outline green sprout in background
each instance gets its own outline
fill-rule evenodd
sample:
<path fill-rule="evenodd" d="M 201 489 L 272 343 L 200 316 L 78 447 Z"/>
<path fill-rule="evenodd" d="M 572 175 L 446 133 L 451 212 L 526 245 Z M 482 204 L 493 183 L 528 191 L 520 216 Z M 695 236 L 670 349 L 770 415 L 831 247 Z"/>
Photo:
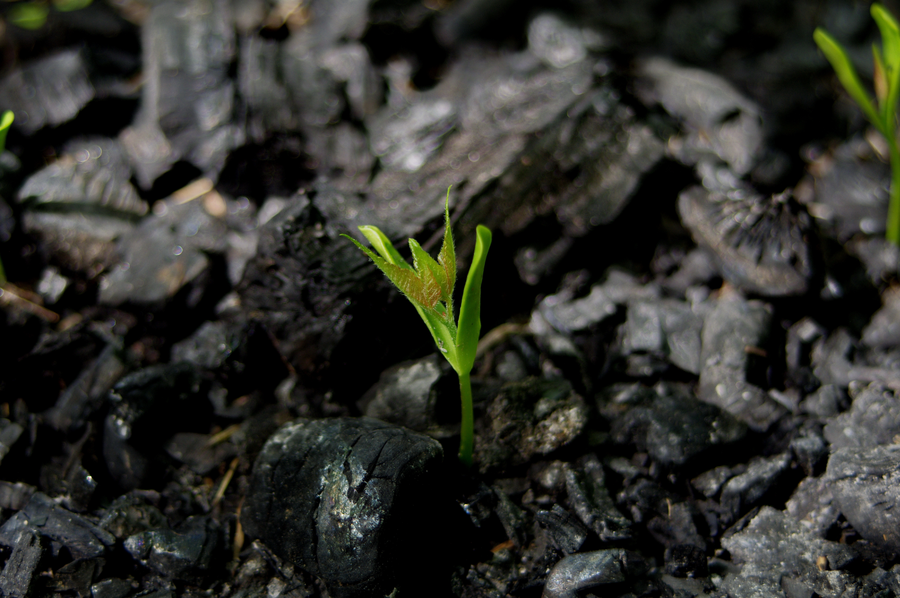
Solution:
<path fill-rule="evenodd" d="M 10 9 L 8 18 L 11 23 L 24 29 L 33 30 L 39 29 L 45 25 L 50 13 L 51 4 L 54 9 L 60 12 L 70 12 L 85 8 L 91 4 L 93 0 L 53 0 L 50 4 L 45 0 L 31 0 L 17 3 Z"/>
<path fill-rule="evenodd" d="M 888 143 L 892 176 L 886 231 L 886 239 L 896 246 L 900 246 L 900 151 L 897 140 L 897 102 L 900 95 L 900 27 L 892 15 L 880 3 L 872 3 L 871 14 L 880 29 L 882 40 L 882 49 L 873 44 L 875 98 L 877 102 L 877 109 L 868 93 L 863 87 L 847 54 L 840 44 L 830 34 L 818 27 L 814 33 L 814 40 L 833 67 L 840 81 L 874 127 L 885 137 Z"/>
<path fill-rule="evenodd" d="M 474 364 L 480 332 L 481 287 L 485 263 L 492 236 L 489 228 L 479 225 L 476 230 L 476 244 L 473 259 L 464 288 L 458 323 L 453 318 L 453 294 L 456 278 L 456 259 L 449 214 L 449 187 L 445 204 L 445 227 L 443 243 L 436 261 L 413 239 L 409 239 L 413 260 L 413 267 L 407 263 L 384 234 L 376 226 L 358 226 L 360 230 L 375 250 L 375 253 L 348 235 L 344 235 L 369 257 L 375 264 L 411 302 L 430 331 L 438 347 L 459 377 L 462 409 L 459 458 L 467 466 L 471 466 L 474 441 L 472 395 L 470 373 Z"/>
<path fill-rule="evenodd" d="M 14 119 L 14 113 L 8 109 L 0 115 L 0 154 L 5 150 L 5 144 L 8 131 Z M 7 283 L 4 269 L 1 260 L 0 263 L 0 288 Z"/>

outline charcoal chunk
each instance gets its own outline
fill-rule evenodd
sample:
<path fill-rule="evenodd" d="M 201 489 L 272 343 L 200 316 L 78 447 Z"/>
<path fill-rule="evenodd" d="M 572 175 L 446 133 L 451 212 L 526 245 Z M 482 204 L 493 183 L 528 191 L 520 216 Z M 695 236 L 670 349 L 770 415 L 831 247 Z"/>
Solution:
<path fill-rule="evenodd" d="M 559 561 L 549 574 L 542 596 L 544 598 L 574 598 L 581 595 L 581 591 L 610 584 L 619 584 L 640 573 L 647 567 L 640 557 L 623 549 L 617 548 L 571 555 Z"/>
<path fill-rule="evenodd" d="M 872 543 L 889 548 L 896 553 L 900 551 L 900 528 L 896 524 L 896 515 L 900 508 L 900 472 L 900 446 L 896 445 L 869 447 L 847 447 L 839 449 L 830 456 L 826 473 L 835 502 L 846 519 L 861 536 Z"/>
<path fill-rule="evenodd" d="M 32 582 L 37 572 L 37 568 L 45 549 L 42 543 L 41 535 L 27 528 L 22 528 L 13 536 L 1 541 L 14 549 L 6 562 L 0 575 L 0 594 L 10 598 L 25 598 L 31 590 Z"/>
<path fill-rule="evenodd" d="M 895 392 L 888 390 L 878 383 L 873 383 L 861 389 L 851 385 L 853 401 L 849 410 L 832 418 L 823 430 L 824 437 L 830 443 L 832 450 L 848 447 L 872 447 L 892 443 L 900 431 L 900 402 Z"/>
<path fill-rule="evenodd" d="M 218 524 L 210 517 L 190 517 L 179 527 L 177 531 L 165 528 L 146 531 L 129 537 L 124 542 L 124 547 L 135 560 L 168 578 L 179 578 L 194 570 L 205 570 L 210 567 L 212 558 L 220 540 L 220 532 Z"/>
<path fill-rule="evenodd" d="M 419 560 L 408 550 L 434 517 L 444 516 L 430 511 L 432 477 L 443 454 L 439 443 L 426 437 L 370 418 L 342 418 L 327 420 L 297 420 L 286 425 L 270 438 L 256 462 L 241 521 L 248 536 L 260 538 L 282 559 L 323 579 L 332 595 L 343 597 L 385 595 L 394 587 L 414 583 L 419 571 L 410 564 Z M 434 561 L 415 565 L 425 571 L 433 571 Z"/>

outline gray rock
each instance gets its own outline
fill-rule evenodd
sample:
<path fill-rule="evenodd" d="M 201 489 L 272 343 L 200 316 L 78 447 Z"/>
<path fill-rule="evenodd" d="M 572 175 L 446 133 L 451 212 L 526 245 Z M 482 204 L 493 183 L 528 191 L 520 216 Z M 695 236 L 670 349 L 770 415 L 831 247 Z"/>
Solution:
<path fill-rule="evenodd" d="M 606 40 L 598 33 L 590 29 L 577 27 L 557 14 L 549 12 L 537 14 L 530 22 L 527 31 L 529 50 L 536 56 L 549 65 L 555 68 L 564 68 L 585 59 L 589 51 L 599 49 L 605 45 Z"/>
<path fill-rule="evenodd" d="M 31 134 L 46 126 L 56 126 L 71 120 L 94 97 L 95 93 L 82 52 L 78 50 L 67 50 L 40 59 L 14 70 L 0 81 L 0 105 L 16 113 L 13 128 L 21 130 L 27 134 Z"/>
<path fill-rule="evenodd" d="M 761 111 L 756 104 L 742 95 L 726 80 L 712 73 L 694 68 L 683 67 L 661 57 L 654 57 L 638 62 L 638 95 L 645 104 L 652 105 L 658 102 L 671 114 L 682 121 L 686 130 L 683 137 L 669 143 L 681 160 L 688 164 L 694 164 L 710 156 L 727 163 L 736 174 L 743 175 L 750 171 L 761 154 L 763 143 L 763 131 Z"/>
<path fill-rule="evenodd" d="M 582 431 L 587 422 L 588 410 L 583 398 L 574 391 L 567 380 L 544 380 L 529 378 L 523 382 L 506 384 L 488 406 L 489 428 L 481 433 L 475 447 L 475 460 L 483 472 L 496 467 L 508 467 L 526 463 L 535 456 L 549 454 L 573 441 Z"/>
<path fill-rule="evenodd" d="M 617 443 L 635 443 L 640 450 L 647 452 L 654 461 L 667 466 L 683 466 L 694 458 L 710 450 L 719 450 L 739 440 L 746 434 L 747 428 L 743 423 L 716 407 L 697 400 L 685 386 L 659 384 L 645 402 L 633 406 L 614 422 L 612 436 Z"/>
<path fill-rule="evenodd" d="M 360 402 L 365 405 L 364 412 L 366 416 L 403 426 L 415 431 L 424 431 L 435 425 L 435 408 L 437 397 L 436 384 L 442 374 L 438 355 L 432 355 L 425 358 L 400 364 L 384 372 L 376 385 L 366 393 Z"/>
<path fill-rule="evenodd" d="M 800 405 L 801 411 L 822 419 L 830 418 L 837 415 L 843 408 L 847 401 L 846 393 L 837 387 L 831 384 L 824 384 L 817 389 L 803 400 Z"/>
<path fill-rule="evenodd" d="M 744 529 L 722 540 L 722 544 L 731 554 L 733 561 L 742 566 L 740 573 L 730 575 L 725 579 L 724 588 L 733 598 L 748 598 L 760 596 L 787 597 L 810 595 L 815 592 L 823 596 L 842 596 L 842 587 L 850 584 L 851 576 L 841 570 L 856 556 L 850 547 L 816 537 L 790 516 L 765 505 Z M 822 569 L 818 560 L 822 557 L 827 559 Z M 784 590 L 787 583 L 791 590 Z"/>
<path fill-rule="evenodd" d="M 826 425 L 823 431 L 825 439 L 831 444 L 832 451 L 844 447 L 872 447 L 893 443 L 900 432 L 900 406 L 896 392 L 888 390 L 878 383 L 872 383 L 862 389 L 854 385 L 850 386 L 852 402 L 850 410 L 833 417 Z"/>
<path fill-rule="evenodd" d="M 255 465 L 249 493 L 241 514 L 245 533 L 264 541 L 280 558 L 323 579 L 334 597 L 387 595 L 395 585 L 413 585 L 420 569 L 427 573 L 436 565 L 433 561 L 428 565 L 405 549 L 435 515 L 425 504 L 434 504 L 429 488 L 442 454 L 440 444 L 424 436 L 368 418 L 356 419 L 343 418 L 327 420 L 297 420 L 286 425 L 268 440 Z"/>
<path fill-rule="evenodd" d="M 792 454 L 800 466 L 808 476 L 812 476 L 818 467 L 823 458 L 828 454 L 828 447 L 824 438 L 816 430 L 811 430 L 791 440 L 789 447 Z"/>
<path fill-rule="evenodd" d="M 900 551 L 900 528 L 897 524 L 897 514 L 900 509 L 900 446 L 848 447 L 839 449 L 830 456 L 826 474 L 836 504 L 846 519 L 861 536 L 871 542 L 885 547 L 896 553 Z"/>
<path fill-rule="evenodd" d="M 704 496 L 711 499 L 716 497 L 726 482 L 736 474 L 730 467 L 724 466 L 719 466 L 703 473 L 691 480 L 691 485 Z"/>
<path fill-rule="evenodd" d="M 700 399 L 718 406 L 746 423 L 755 430 L 764 430 L 783 414 L 784 409 L 769 397 L 763 389 L 747 381 L 755 355 L 749 351 L 763 352 L 772 316 L 771 306 L 759 301 L 748 301 L 735 292 L 725 292 L 719 298 L 712 311 L 706 318 L 702 334 L 701 369 L 698 395 Z"/>
<path fill-rule="evenodd" d="M 608 584 L 619 584 L 643 572 L 646 566 L 640 557 L 621 548 L 615 548 L 570 555 L 559 561 L 550 572 L 542 594 L 542 598 L 575 598 L 585 590 L 601 587 Z"/>

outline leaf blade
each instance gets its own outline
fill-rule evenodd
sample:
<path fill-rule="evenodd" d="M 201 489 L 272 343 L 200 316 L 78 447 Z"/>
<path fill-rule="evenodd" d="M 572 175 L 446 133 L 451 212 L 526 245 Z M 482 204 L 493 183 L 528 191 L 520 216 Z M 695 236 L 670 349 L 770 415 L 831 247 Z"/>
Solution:
<path fill-rule="evenodd" d="M 465 373 L 469 372 L 474 364 L 481 327 L 480 315 L 481 297 L 481 289 L 486 259 L 492 240 L 491 230 L 479 224 L 476 229 L 476 246 L 464 289 L 459 318 L 456 347 L 459 354 L 460 366 Z"/>

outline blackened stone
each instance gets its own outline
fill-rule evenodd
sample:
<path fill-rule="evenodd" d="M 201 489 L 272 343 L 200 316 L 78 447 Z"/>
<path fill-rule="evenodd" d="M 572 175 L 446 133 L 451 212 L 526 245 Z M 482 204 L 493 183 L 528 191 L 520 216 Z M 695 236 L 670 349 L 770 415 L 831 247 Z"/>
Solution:
<path fill-rule="evenodd" d="M 559 561 L 549 574 L 542 594 L 542 598 L 575 598 L 584 590 L 611 584 L 620 584 L 642 573 L 646 569 L 646 565 L 640 557 L 623 549 L 617 548 L 571 555 Z"/>
<path fill-rule="evenodd" d="M 736 519 L 758 503 L 766 494 L 774 489 L 782 477 L 790 468 L 791 461 L 790 454 L 785 453 L 770 457 L 762 457 L 751 460 L 745 472 L 730 479 L 724 486 L 720 499 L 721 504 L 731 513 L 732 517 Z"/>
<path fill-rule="evenodd" d="M 137 487 L 154 472 L 162 445 L 180 426 L 189 427 L 209 421 L 211 407 L 204 393 L 203 373 L 191 363 L 170 363 L 146 368 L 122 378 L 109 394 L 110 411 L 105 420 L 103 440 L 103 455 L 110 473 L 122 487 L 129 490 Z"/>
<path fill-rule="evenodd" d="M 104 559 L 96 558 L 81 558 L 68 563 L 54 571 L 53 575 L 45 584 L 45 589 L 56 592 L 74 592 L 75 596 L 86 598 L 91 595 L 91 584 L 100 573 L 105 564 Z"/>
<path fill-rule="evenodd" d="M 41 535 L 27 528 L 23 528 L 10 538 L 2 542 L 8 546 L 12 546 L 12 553 L 6 562 L 0 575 L 0 594 L 10 598 L 24 598 L 30 593 L 32 582 L 37 572 L 38 565 L 44 552 Z"/>
<path fill-rule="evenodd" d="M 424 436 L 371 419 L 342 418 L 327 420 L 297 420 L 286 425 L 269 439 L 257 460 L 241 519 L 247 535 L 262 539 L 279 557 L 325 580 L 331 595 L 342 597 L 384 595 L 396 586 L 416 585 L 420 571 L 434 571 L 433 554 L 428 565 L 412 554 L 425 525 L 444 514 L 434 512 L 436 502 L 431 494 L 434 474 L 443 453 L 439 443 Z"/>
<path fill-rule="evenodd" d="M 18 534 L 25 529 L 46 537 L 59 545 L 65 546 L 75 558 L 87 558 L 100 556 L 115 543 L 115 538 L 108 532 L 87 519 L 58 506 L 47 496 L 38 492 L 33 495 L 25 507 L 6 521 L 0 529 L 0 543 L 10 546 L 16 546 Z"/>
<path fill-rule="evenodd" d="M 210 568 L 215 551 L 221 540 L 221 532 L 217 523 L 211 518 L 204 516 L 191 516 L 176 531 L 165 528 L 146 531 L 129 537 L 124 542 L 124 547 L 135 560 L 168 578 L 182 578 L 193 572 L 204 571 Z"/>
<path fill-rule="evenodd" d="M 855 557 L 853 550 L 848 546 L 819 538 L 804 529 L 799 522 L 782 512 L 765 505 L 743 530 L 723 539 L 722 544 L 730 552 L 735 563 L 742 565 L 740 573 L 726 577 L 724 587 L 730 596 L 738 598 L 749 598 L 753 596 L 781 596 L 785 581 L 796 586 L 795 591 L 816 592 L 820 595 L 842 595 L 842 591 L 835 592 L 835 587 L 845 586 L 851 582 L 850 576 L 842 571 Z M 819 557 L 826 557 L 825 567 L 820 567 Z M 800 596 L 805 594 L 792 592 L 788 595 Z"/>
<path fill-rule="evenodd" d="M 88 69 L 81 50 L 69 50 L 46 57 L 15 70 L 0 81 L 0 105 L 15 112 L 14 128 L 23 130 L 28 135 L 48 125 L 55 126 L 71 120 L 94 96 L 95 90 L 89 78 Z"/>
<path fill-rule="evenodd" d="M 765 430 L 784 413 L 784 409 L 767 396 L 764 390 L 748 381 L 758 353 L 764 353 L 772 316 L 772 308 L 767 304 L 753 300 L 745 300 L 738 292 L 724 292 L 706 319 L 702 334 L 701 369 L 698 395 L 700 399 L 718 406 L 746 423 L 755 430 Z M 756 350 L 756 355 L 747 349 Z"/>
<path fill-rule="evenodd" d="M 658 385 L 650 400 L 627 410 L 614 424 L 612 435 L 617 443 L 633 442 L 660 464 L 668 466 L 687 464 L 693 458 L 717 447 L 722 447 L 738 441 L 747 433 L 747 426 L 716 406 L 701 402 L 685 387 L 674 385 Z"/>
<path fill-rule="evenodd" d="M 587 407 L 582 397 L 575 392 L 568 381 L 528 379 L 520 383 L 511 383 L 504 386 L 488 407 L 489 429 L 480 435 L 480 439 L 475 448 L 475 460 L 483 471 L 496 467 L 525 464 L 536 455 L 546 455 L 570 443 L 580 434 L 587 422 Z"/>
<path fill-rule="evenodd" d="M 869 447 L 844 447 L 832 454 L 829 460 L 826 473 L 835 502 L 846 519 L 863 538 L 877 545 L 885 547 L 895 552 L 900 552 L 900 527 L 897 523 L 897 514 L 900 510 L 900 446 L 896 445 Z"/>
<path fill-rule="evenodd" d="M 696 546 L 704 550 L 706 549 L 706 542 L 697 529 L 694 518 L 701 515 L 693 504 L 685 502 L 674 503 L 670 500 L 664 513 L 653 518 L 647 522 L 647 528 L 657 541 L 667 547 L 686 545 Z"/>
<path fill-rule="evenodd" d="M 900 430 L 900 402 L 894 392 L 888 390 L 878 383 L 873 383 L 861 389 L 852 384 L 850 388 L 853 401 L 849 411 L 840 414 L 830 420 L 823 430 L 824 436 L 834 450 L 846 447 L 871 447 L 893 443 Z"/>

